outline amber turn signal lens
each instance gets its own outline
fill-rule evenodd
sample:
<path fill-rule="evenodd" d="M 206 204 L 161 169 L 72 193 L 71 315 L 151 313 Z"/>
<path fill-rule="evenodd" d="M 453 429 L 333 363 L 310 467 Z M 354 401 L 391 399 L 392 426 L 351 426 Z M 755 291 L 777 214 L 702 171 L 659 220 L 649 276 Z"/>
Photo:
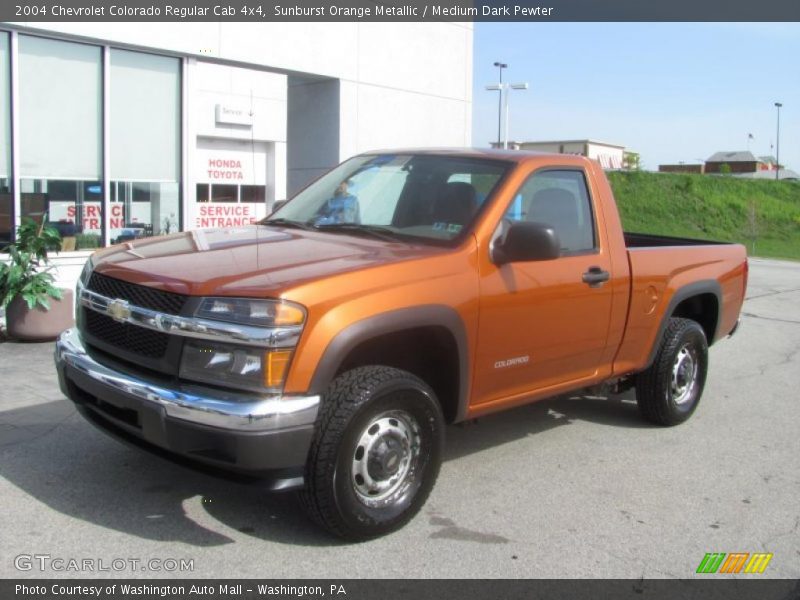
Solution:
<path fill-rule="evenodd" d="M 265 387 L 270 388 L 274 388 L 282 386 L 286 375 L 290 358 L 292 354 L 292 350 L 276 350 L 265 353 L 266 365 L 266 369 L 264 373 L 265 379 L 264 378 Z"/>
<path fill-rule="evenodd" d="M 275 306 L 276 312 L 274 319 L 274 323 L 276 326 L 299 325 L 303 324 L 305 316 L 301 309 L 295 306 L 288 304 L 282 303 Z"/>

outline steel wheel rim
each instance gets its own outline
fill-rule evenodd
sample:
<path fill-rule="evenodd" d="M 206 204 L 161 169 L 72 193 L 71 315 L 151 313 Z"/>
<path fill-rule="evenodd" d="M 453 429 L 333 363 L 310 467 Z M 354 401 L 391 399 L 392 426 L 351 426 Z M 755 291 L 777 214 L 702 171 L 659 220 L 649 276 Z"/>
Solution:
<path fill-rule="evenodd" d="M 351 473 L 351 484 L 356 495 L 361 502 L 372 508 L 378 508 L 390 505 L 404 497 L 416 479 L 420 461 L 421 437 L 419 425 L 414 417 L 406 411 L 395 410 L 382 413 L 372 418 L 359 435 L 353 453 Z"/>
<path fill-rule="evenodd" d="M 675 359 L 672 370 L 672 376 L 670 386 L 670 390 L 673 401 L 678 405 L 683 405 L 690 401 L 695 387 L 699 368 L 699 363 L 696 351 L 692 348 L 690 344 L 685 344 L 678 352 Z"/>

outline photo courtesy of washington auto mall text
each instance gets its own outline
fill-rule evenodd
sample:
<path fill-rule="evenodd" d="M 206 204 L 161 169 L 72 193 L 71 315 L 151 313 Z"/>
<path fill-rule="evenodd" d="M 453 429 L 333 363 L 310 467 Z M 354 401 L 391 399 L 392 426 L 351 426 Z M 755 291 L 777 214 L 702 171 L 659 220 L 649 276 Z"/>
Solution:
<path fill-rule="evenodd" d="M 243 584 L 214 583 L 208 584 L 199 579 L 197 583 L 104 583 L 84 584 L 78 583 L 14 584 L 15 597 L 55 598 L 60 599 L 105 598 L 200 598 L 250 598 L 273 597 L 314 598 L 347 598 L 346 586 L 341 583 L 321 585 L 298 585 L 257 583 Z"/>

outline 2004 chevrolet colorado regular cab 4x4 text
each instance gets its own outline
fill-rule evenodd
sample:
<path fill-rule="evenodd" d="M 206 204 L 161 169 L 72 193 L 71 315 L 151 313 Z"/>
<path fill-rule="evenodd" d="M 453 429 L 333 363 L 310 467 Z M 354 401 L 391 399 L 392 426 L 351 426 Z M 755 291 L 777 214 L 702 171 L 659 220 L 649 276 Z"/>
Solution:
<path fill-rule="evenodd" d="M 201 230 L 132 241 L 95 253 L 78 283 L 77 328 L 61 334 L 55 351 L 61 387 L 86 418 L 106 431 L 151 450 L 256 478 L 274 490 L 297 489 L 311 517 L 335 534 L 352 539 L 372 538 L 403 525 L 424 503 L 439 472 L 446 425 L 578 389 L 602 385 L 618 391 L 634 385 L 642 416 L 659 425 L 674 425 L 687 419 L 698 405 L 706 378 L 709 345 L 735 330 L 747 283 L 748 263 L 743 246 L 624 233 L 607 179 L 598 164 L 580 157 L 517 152 L 428 150 L 371 153 L 351 158 L 310 185 L 258 225 L 226 230 Z"/>

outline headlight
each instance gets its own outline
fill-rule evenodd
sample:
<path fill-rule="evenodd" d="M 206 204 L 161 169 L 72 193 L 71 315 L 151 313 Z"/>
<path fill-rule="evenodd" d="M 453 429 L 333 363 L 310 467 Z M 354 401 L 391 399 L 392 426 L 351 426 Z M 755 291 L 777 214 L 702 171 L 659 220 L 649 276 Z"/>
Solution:
<path fill-rule="evenodd" d="M 234 387 L 257 392 L 280 392 L 282 388 L 292 354 L 292 349 L 266 349 L 192 340 L 185 343 L 179 376 L 184 379 L 224 386 Z"/>
<path fill-rule="evenodd" d="M 281 393 L 293 351 L 293 348 L 268 348 L 238 345 L 213 341 L 187 340 L 184 345 L 180 373 L 182 379 L 238 388 L 261 393 Z M 305 323 L 306 313 L 302 306 L 286 301 L 243 298 L 211 297 L 202 299 L 194 314 L 198 318 L 233 323 L 254 327 L 270 328 L 285 327 L 299 328 Z"/>
<path fill-rule="evenodd" d="M 288 326 L 302 325 L 305 319 L 305 312 L 303 308 L 296 304 L 284 301 L 241 298 L 212 297 L 203 299 L 194 315 L 200 318 L 231 322 L 245 325 L 265 327 Z"/>

